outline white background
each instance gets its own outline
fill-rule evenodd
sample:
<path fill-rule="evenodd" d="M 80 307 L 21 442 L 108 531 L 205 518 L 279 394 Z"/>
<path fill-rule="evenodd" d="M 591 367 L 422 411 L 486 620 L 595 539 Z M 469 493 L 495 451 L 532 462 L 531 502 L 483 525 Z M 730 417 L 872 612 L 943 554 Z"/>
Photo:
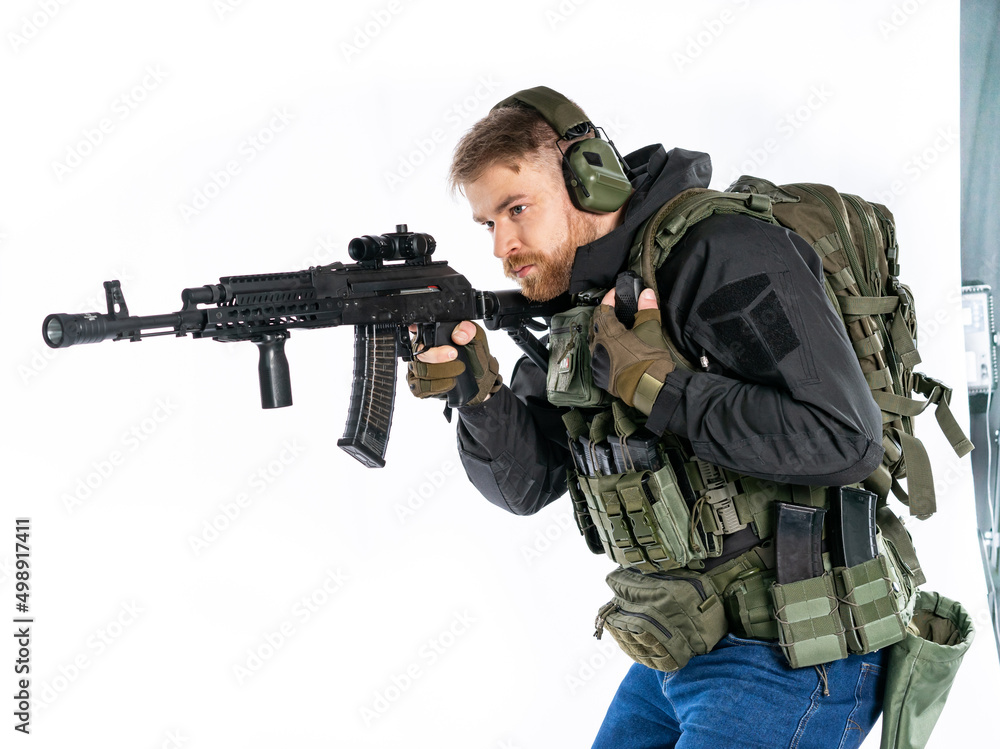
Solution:
<path fill-rule="evenodd" d="M 119 278 L 132 315 L 177 310 L 180 289 L 235 274 L 293 270 L 346 258 L 347 240 L 405 223 L 438 238 L 438 253 L 480 288 L 508 288 L 484 232 L 444 187 L 450 153 L 459 136 L 497 101 L 522 87 L 546 84 L 575 98 L 626 152 L 654 141 L 712 153 L 717 188 L 744 170 L 778 181 L 815 180 L 889 203 L 898 220 L 904 279 L 917 293 L 925 371 L 955 385 L 954 410 L 967 423 L 959 294 L 958 2 L 508 2 L 484 4 L 406 0 L 351 3 L 184 0 L 170 3 L 11 1 L 0 12 L 0 99 L 5 107 L 0 142 L 0 294 L 7 319 L 2 367 L 4 491 L 0 530 L 0 612 L 9 623 L 14 615 L 13 518 L 31 517 L 32 735 L 13 733 L 13 638 L 0 649 L 3 746 L 210 747 L 588 747 L 629 660 L 591 635 L 595 610 L 610 597 L 602 578 L 612 565 L 586 551 L 563 500 L 530 519 L 511 516 L 490 505 L 467 483 L 439 405 L 399 395 L 386 469 L 367 470 L 336 447 L 348 406 L 353 333 L 346 328 L 295 333 L 287 346 L 296 406 L 271 412 L 259 409 L 254 346 L 166 338 L 49 351 L 38 334 L 46 313 L 103 311 L 103 280 Z M 931 746 L 971 745 L 985 737 L 1000 683 L 976 541 L 969 461 L 955 459 L 928 413 L 917 424 L 934 460 L 941 512 L 926 524 L 911 522 L 931 588 L 964 602 L 980 629 Z M 517 352 L 497 335 L 490 339 L 507 375 Z"/>

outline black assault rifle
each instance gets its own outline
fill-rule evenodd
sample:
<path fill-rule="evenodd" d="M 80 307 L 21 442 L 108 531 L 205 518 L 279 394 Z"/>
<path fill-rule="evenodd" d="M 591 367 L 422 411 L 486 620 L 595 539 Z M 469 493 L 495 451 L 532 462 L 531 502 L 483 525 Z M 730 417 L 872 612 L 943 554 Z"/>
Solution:
<path fill-rule="evenodd" d="M 415 346 L 452 345 L 451 332 L 462 320 L 483 320 L 488 330 L 504 329 L 535 363 L 546 368 L 548 352 L 529 330 L 544 330 L 546 326 L 533 318 L 548 318 L 570 305 L 566 295 L 544 303 L 530 302 L 518 291 L 479 291 L 444 261 L 431 261 L 436 242 L 430 235 L 408 232 L 406 225 L 397 225 L 395 233 L 355 238 L 348 245 L 353 264 L 335 263 L 302 271 L 225 277 L 217 284 L 185 289 L 181 292 L 182 308 L 175 313 L 131 317 L 118 280 L 104 282 L 108 313 L 51 314 L 43 321 L 43 337 L 50 347 L 59 348 L 111 339 L 136 341 L 149 336 L 173 334 L 226 341 L 251 341 L 259 347 L 259 379 L 263 409 L 292 405 L 290 377 L 284 346 L 292 328 L 316 328 L 355 325 L 354 378 L 345 435 L 337 444 L 368 467 L 383 467 L 393 412 L 398 357 L 412 361 Z M 467 368 L 446 398 L 452 408 L 465 402 L 478 390 L 463 346 L 456 347 Z M 416 324 L 418 332 L 412 343 L 407 328 Z"/>

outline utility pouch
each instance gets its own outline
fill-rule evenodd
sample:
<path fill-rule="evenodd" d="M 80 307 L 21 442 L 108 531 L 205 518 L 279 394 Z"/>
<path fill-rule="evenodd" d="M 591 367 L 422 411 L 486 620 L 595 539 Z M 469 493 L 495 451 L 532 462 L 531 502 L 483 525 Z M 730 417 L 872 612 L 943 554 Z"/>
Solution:
<path fill-rule="evenodd" d="M 913 620 L 903 640 L 892 646 L 888 652 L 883 710 L 881 749 L 921 749 L 925 746 L 942 710 L 962 660 L 974 638 L 975 632 L 971 617 L 961 604 L 936 593 L 918 591 Z"/>
<path fill-rule="evenodd" d="M 899 609 L 895 582 L 891 581 L 887 556 L 879 555 L 873 559 L 848 568 L 840 567 L 833 570 L 837 586 L 840 609 L 840 617 L 844 626 L 847 645 L 851 653 L 869 653 L 902 640 L 905 633 L 905 625 Z"/>
<path fill-rule="evenodd" d="M 600 531 L 594 522 L 587 498 L 579 482 L 581 480 L 576 471 L 567 470 L 567 488 L 572 503 L 574 516 L 577 526 L 584 538 L 590 551 L 596 554 L 602 554 L 609 550 L 605 546 Z"/>
<path fill-rule="evenodd" d="M 614 561 L 624 567 L 634 567 L 644 572 L 664 571 L 687 566 L 690 562 L 705 558 L 702 546 L 692 547 L 690 536 L 690 513 L 671 466 L 666 465 L 656 472 L 647 471 L 607 475 L 580 477 L 580 486 L 600 539 L 606 542 L 605 549 Z"/>
<path fill-rule="evenodd" d="M 895 600 L 895 608 L 899 612 L 904 626 L 911 620 L 917 596 L 917 583 L 896 547 L 888 538 L 883 536 L 880 531 L 876 539 L 880 554 L 885 558 Z"/>
<path fill-rule="evenodd" d="M 594 383 L 591 371 L 590 354 L 588 339 L 590 322 L 596 307 L 590 306 L 578 306 L 552 316 L 549 338 L 549 363 L 546 381 L 546 396 L 549 402 L 557 406 L 592 407 L 611 403 L 611 397 Z"/>
<path fill-rule="evenodd" d="M 769 590 L 774 580 L 774 574 L 755 569 L 743 573 L 727 586 L 723 594 L 723 599 L 733 634 L 740 637 L 756 639 L 778 639 L 778 630 L 774 615 L 774 604 Z"/>
<path fill-rule="evenodd" d="M 848 654 L 844 628 L 838 610 L 837 594 L 832 572 L 828 571 L 819 576 L 784 584 L 775 583 L 771 589 L 780 644 L 792 668 L 811 666 L 845 658 Z"/>
<path fill-rule="evenodd" d="M 692 546 L 690 511 L 685 501 L 672 466 L 668 463 L 655 472 L 647 471 L 625 474 L 618 484 L 616 489 L 626 508 L 633 507 L 641 501 L 652 511 L 652 536 L 661 548 L 650 552 L 650 560 L 658 570 L 668 570 L 678 567 L 686 567 L 693 561 L 705 559 L 705 551 L 698 538 Z"/>
<path fill-rule="evenodd" d="M 685 666 L 692 656 L 709 652 L 728 631 L 724 608 L 707 576 L 688 570 L 678 570 L 668 573 L 643 574 L 633 569 L 619 568 L 608 575 L 606 579 L 614 594 L 613 599 L 600 609 L 595 623 L 597 639 L 607 629 L 625 653 L 637 662 L 660 671 L 675 671 Z"/>

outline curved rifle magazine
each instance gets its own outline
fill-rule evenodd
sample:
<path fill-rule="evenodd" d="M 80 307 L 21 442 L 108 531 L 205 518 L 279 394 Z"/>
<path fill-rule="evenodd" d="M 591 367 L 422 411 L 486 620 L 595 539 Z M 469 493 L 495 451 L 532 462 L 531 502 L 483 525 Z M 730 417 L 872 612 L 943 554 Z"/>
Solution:
<path fill-rule="evenodd" d="M 347 421 L 343 438 L 338 441 L 337 445 L 368 467 L 384 467 L 394 404 L 397 369 L 395 325 L 357 325 L 355 329 L 354 377 Z"/>

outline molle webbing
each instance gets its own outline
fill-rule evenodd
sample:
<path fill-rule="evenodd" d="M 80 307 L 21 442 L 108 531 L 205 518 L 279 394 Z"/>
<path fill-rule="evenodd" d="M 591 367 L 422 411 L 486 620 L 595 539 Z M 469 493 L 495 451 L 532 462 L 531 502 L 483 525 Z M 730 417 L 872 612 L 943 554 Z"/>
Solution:
<path fill-rule="evenodd" d="M 786 484 L 740 474 L 697 459 L 686 440 L 670 433 L 658 438 L 643 427 L 643 414 L 617 401 L 611 407 L 595 413 L 572 409 L 563 416 L 576 466 L 568 478 L 578 527 L 594 553 L 605 553 L 620 565 L 647 572 L 672 570 L 685 565 L 697 569 L 726 554 L 723 539 L 734 534 L 741 534 L 729 555 L 773 534 L 773 502 L 779 501 L 819 507 L 826 507 L 826 488 Z"/>
<path fill-rule="evenodd" d="M 890 491 L 911 508 L 909 513 L 923 519 L 937 510 L 930 461 L 921 442 L 913 434 L 913 418 L 933 403 L 938 423 L 958 456 L 963 456 L 973 448 L 949 409 L 951 390 L 942 383 L 912 370 L 921 360 L 916 348 L 916 318 L 913 295 L 899 280 L 898 246 L 892 214 L 885 207 L 816 183 L 778 186 L 763 179 L 743 176 L 725 192 L 696 188 L 681 193 L 659 210 L 641 229 L 630 252 L 629 267 L 656 291 L 656 271 L 691 226 L 717 213 L 740 213 L 791 229 L 811 244 L 823 263 L 827 298 L 843 322 L 872 395 L 882 411 L 885 452 L 883 463 L 866 482 L 867 487 L 884 499 Z M 689 369 L 695 369 L 669 340 L 672 356 Z M 907 478 L 906 490 L 899 482 Z M 910 397 L 914 392 L 924 400 Z"/>

